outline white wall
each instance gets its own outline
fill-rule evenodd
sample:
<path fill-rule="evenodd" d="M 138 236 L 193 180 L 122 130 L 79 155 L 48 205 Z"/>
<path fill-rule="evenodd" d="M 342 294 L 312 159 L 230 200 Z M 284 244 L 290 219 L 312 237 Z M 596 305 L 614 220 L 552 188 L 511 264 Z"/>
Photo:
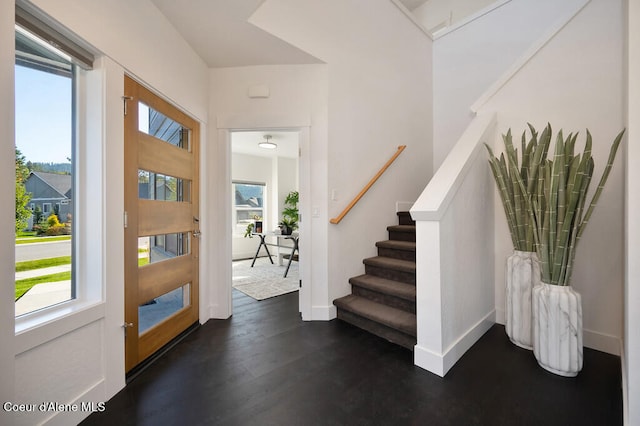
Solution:
<path fill-rule="evenodd" d="M 91 274 L 79 276 L 81 281 L 90 277 L 95 290 L 104 297 L 103 302 L 70 312 L 61 319 L 26 331 L 14 339 L 13 299 L 6 294 L 1 301 L 7 304 L 1 311 L 12 317 L 1 322 L 2 338 L 0 366 L 2 381 L 2 399 L 20 398 L 20 402 L 49 401 L 64 403 L 84 401 L 105 401 L 124 386 L 124 355 L 122 333 L 124 288 L 123 283 L 122 233 L 123 189 L 123 129 L 122 111 L 123 77 L 125 70 L 203 121 L 207 118 L 207 68 L 149 1 L 99 1 L 61 0 L 56 2 L 34 1 L 46 13 L 109 56 L 97 61 L 97 70 L 90 74 L 90 86 L 105 98 L 98 104 L 89 105 L 87 111 L 90 134 L 86 138 L 87 155 L 100 163 L 96 170 L 102 170 L 94 183 L 102 186 L 94 191 L 100 202 L 103 227 L 96 230 L 98 237 L 91 242 L 91 248 L 78 253 L 84 264 L 99 267 Z M 0 119 L 5 137 L 1 147 L 3 161 L 13 162 L 13 2 L 0 2 L 1 55 L 0 90 L 2 101 Z M 90 413 L 45 413 L 17 416 L 15 424 L 35 424 L 48 420 L 52 424 L 74 424 Z M 9 276 L 13 270 L 12 253 L 2 253 L 2 269 L 6 282 L 13 282 Z M 1 247 L 13 248 L 13 230 L 0 229 Z M 1 167 L 7 175 L 4 181 L 12 181 L 12 167 Z M 201 282 L 201 300 L 207 298 L 207 282 Z M 4 216 L 10 217 L 12 206 L 6 203 Z M 173 62 L 167 62 L 167 50 L 172 52 Z M 207 218 L 203 218 L 203 232 L 207 233 Z M 4 191 L 13 192 L 12 186 L 5 186 Z M 206 188 L 203 184 L 203 197 L 206 201 Z M 201 132 L 206 136 L 204 124 Z"/>
<path fill-rule="evenodd" d="M 229 130 L 238 129 L 263 129 L 306 128 L 307 132 L 301 131 L 300 144 L 303 155 L 298 159 L 301 170 L 305 167 L 311 168 L 306 173 L 310 178 L 310 182 L 299 182 L 301 193 L 301 203 L 317 209 L 317 216 L 305 215 L 305 233 L 306 243 L 301 253 L 301 266 L 305 256 L 313 260 L 308 266 L 309 279 L 303 285 L 313 289 L 311 305 L 316 307 L 317 314 L 303 313 L 305 319 L 318 319 L 327 308 L 327 224 L 329 219 L 327 209 L 327 69 L 325 65 L 287 65 L 283 66 L 264 66 L 210 69 L 210 123 L 220 129 L 217 133 L 211 132 L 209 143 L 212 148 L 206 161 L 214 168 L 208 179 L 212 194 L 210 209 L 214 223 L 230 223 L 230 209 L 220 208 L 228 205 L 230 198 L 231 170 L 231 150 Z M 231 314 L 231 234 L 221 238 L 210 256 L 218 261 L 209 279 L 216 285 L 216 295 L 210 301 L 209 309 L 213 317 L 226 318 Z M 251 99 L 248 95 L 248 88 L 262 83 L 270 88 L 270 98 Z M 302 135 L 307 135 L 307 143 Z"/>
<path fill-rule="evenodd" d="M 623 79 L 623 20 L 621 0 L 592 0 L 576 17 L 530 60 L 482 109 L 499 112 L 499 135 L 510 128 L 518 138 L 528 122 L 541 130 L 549 121 L 555 130 L 580 131 L 578 147 L 582 150 L 586 127 L 590 130 L 594 139 L 593 155 L 596 163 L 595 175 L 598 180 L 606 163 L 611 142 L 624 125 L 623 105 L 625 86 Z M 622 336 L 623 296 L 624 224 L 623 220 L 624 190 L 623 172 L 624 164 L 624 149 L 617 159 L 599 203 L 578 247 L 572 285 L 582 294 L 584 337 L 585 346 L 619 355 L 619 340 Z M 512 251 L 512 247 L 500 201 L 496 193 L 495 197 L 496 257 L 496 304 L 499 322 L 504 322 L 504 262 Z M 497 137 L 493 145 L 500 153 L 503 149 L 501 138 Z M 592 185 L 592 192 L 597 184 L 596 180 Z"/>
<path fill-rule="evenodd" d="M 329 291 L 324 302 L 332 317 L 336 312 L 330 306 L 333 300 L 350 292 L 348 278 L 363 273 L 362 259 L 375 255 L 375 241 L 387 239 L 386 226 L 396 223 L 395 201 L 414 201 L 432 175 L 431 136 L 432 132 L 431 39 L 416 26 L 389 0 L 368 1 L 366 9 L 356 0 L 333 0 L 321 2 L 309 0 L 267 0 L 252 17 L 252 23 L 326 62 L 328 75 L 328 129 L 327 150 L 319 160 L 327 170 L 326 181 L 328 185 L 319 202 L 322 208 L 328 207 L 329 217 L 336 217 L 359 192 L 396 150 L 398 145 L 406 144 L 407 148 L 396 162 L 340 224 L 329 226 L 323 218 L 322 230 L 327 234 Z M 335 200 L 329 198 L 335 190 Z"/>
<path fill-rule="evenodd" d="M 273 225 L 276 227 L 282 218 L 282 211 L 284 207 L 284 203 L 287 196 L 291 191 L 299 191 L 299 172 L 298 161 L 295 159 L 279 157 L 277 165 L 278 182 L 277 209 L 277 213 Z"/>
<path fill-rule="evenodd" d="M 434 43 L 433 51 L 434 59 L 434 169 L 437 169 L 472 119 L 473 115 L 470 108 L 475 101 L 540 39 L 555 25 L 580 7 L 586 0 L 569 0 L 560 2 L 553 0 L 513 0 L 483 16 L 437 39 Z M 526 103 L 526 98 L 522 97 L 514 101 L 518 104 Z"/>
<path fill-rule="evenodd" d="M 232 153 L 232 180 L 266 184 L 267 196 L 265 200 L 264 231 L 274 231 L 281 218 L 281 214 L 284 198 L 289 191 L 297 189 L 297 160 L 275 157 L 274 158 L 244 154 Z M 259 243 L 259 238 L 244 238 L 244 236 L 233 236 L 232 249 L 233 260 L 250 258 L 254 256 Z M 266 255 L 265 251 L 261 248 L 261 255 Z M 270 249 L 272 254 L 276 253 Z"/>
<path fill-rule="evenodd" d="M 15 179 L 14 172 L 15 168 L 14 137 L 14 68 L 15 56 L 14 47 L 15 43 L 14 28 L 14 2 L 9 0 L 0 2 L 0 101 L 0 159 L 0 181 L 7 183 L 0 186 L 0 197 L 5 200 L 14 200 L 15 185 L 11 184 Z M 0 340 L 2 344 L 0 348 L 0 401 L 15 401 L 14 382 L 14 306 L 15 293 L 13 287 L 7 283 L 13 283 L 15 266 L 14 235 L 15 231 L 13 221 L 9 220 L 0 221 L 0 282 L 6 283 L 0 286 Z M 0 409 L 0 424 L 11 424 L 11 415 Z M 7 219 L 15 215 L 9 210 L 14 209 L 13 203 L 6 203 L 2 215 Z"/>
<path fill-rule="evenodd" d="M 627 126 L 628 130 L 626 182 L 626 279 L 625 288 L 624 363 L 626 392 L 625 424 L 631 425 L 640 424 L 640 333 L 637 328 L 640 323 L 640 260 L 640 225 L 637 220 L 640 215 L 640 146 L 638 142 L 640 137 L 640 5 L 637 1 L 628 0 L 626 4 L 628 15 L 628 33 L 627 37 L 628 67 L 627 73 L 628 87 L 628 107 Z"/>
<path fill-rule="evenodd" d="M 202 122 L 207 122 L 207 91 L 202 89 L 207 85 L 207 67 L 150 0 L 141 0 L 133 2 L 126 0 L 113 0 L 106 2 L 99 0 L 58 0 L 54 2 L 45 0 L 34 0 L 33 3 L 125 68 L 130 75 L 171 101 Z"/>

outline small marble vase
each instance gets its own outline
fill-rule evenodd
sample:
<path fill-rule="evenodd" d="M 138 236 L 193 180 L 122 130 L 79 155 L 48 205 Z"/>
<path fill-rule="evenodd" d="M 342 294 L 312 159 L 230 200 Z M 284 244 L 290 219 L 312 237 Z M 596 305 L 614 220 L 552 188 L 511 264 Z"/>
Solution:
<path fill-rule="evenodd" d="M 533 288 L 533 349 L 535 357 L 541 367 L 555 374 L 568 377 L 574 377 L 581 371 L 583 364 L 583 341 L 581 296 L 570 286 L 563 286 L 551 285 L 543 282 Z"/>
<path fill-rule="evenodd" d="M 506 311 L 505 330 L 511 342 L 520 347 L 530 350 L 532 349 L 532 290 L 534 286 L 540 283 L 540 264 L 536 252 L 516 251 L 507 259 L 506 274 Z"/>

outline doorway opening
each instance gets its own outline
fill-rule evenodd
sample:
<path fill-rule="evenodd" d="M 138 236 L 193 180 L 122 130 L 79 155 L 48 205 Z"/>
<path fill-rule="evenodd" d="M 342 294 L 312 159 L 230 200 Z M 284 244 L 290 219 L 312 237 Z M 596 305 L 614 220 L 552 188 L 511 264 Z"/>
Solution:
<path fill-rule="evenodd" d="M 300 284 L 299 246 L 300 226 L 298 208 L 300 190 L 299 167 L 299 130 L 275 130 L 234 131 L 230 132 L 231 148 L 231 180 L 232 276 L 233 292 L 241 292 L 257 300 L 263 300 L 298 291 Z"/>

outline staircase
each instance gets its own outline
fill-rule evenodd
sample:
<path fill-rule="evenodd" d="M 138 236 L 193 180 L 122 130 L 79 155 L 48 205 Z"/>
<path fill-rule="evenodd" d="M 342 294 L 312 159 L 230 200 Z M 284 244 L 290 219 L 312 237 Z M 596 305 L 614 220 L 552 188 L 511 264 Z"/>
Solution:
<path fill-rule="evenodd" d="M 353 293 L 333 301 L 337 309 L 337 317 L 342 320 L 372 333 L 389 341 L 412 350 L 416 342 L 416 260 L 415 223 L 407 212 L 398 212 L 399 225 L 388 226 L 389 240 L 377 242 L 378 256 L 362 260 L 365 266 L 365 274 L 349 279 Z"/>

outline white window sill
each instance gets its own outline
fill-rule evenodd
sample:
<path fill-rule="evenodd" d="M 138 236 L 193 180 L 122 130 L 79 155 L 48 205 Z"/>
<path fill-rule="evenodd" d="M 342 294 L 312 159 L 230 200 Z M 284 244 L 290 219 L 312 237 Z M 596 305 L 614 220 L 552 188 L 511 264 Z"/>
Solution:
<path fill-rule="evenodd" d="M 15 356 L 74 330 L 103 318 L 105 314 L 105 302 L 85 302 L 74 300 L 45 309 L 21 316 L 15 320 Z"/>

